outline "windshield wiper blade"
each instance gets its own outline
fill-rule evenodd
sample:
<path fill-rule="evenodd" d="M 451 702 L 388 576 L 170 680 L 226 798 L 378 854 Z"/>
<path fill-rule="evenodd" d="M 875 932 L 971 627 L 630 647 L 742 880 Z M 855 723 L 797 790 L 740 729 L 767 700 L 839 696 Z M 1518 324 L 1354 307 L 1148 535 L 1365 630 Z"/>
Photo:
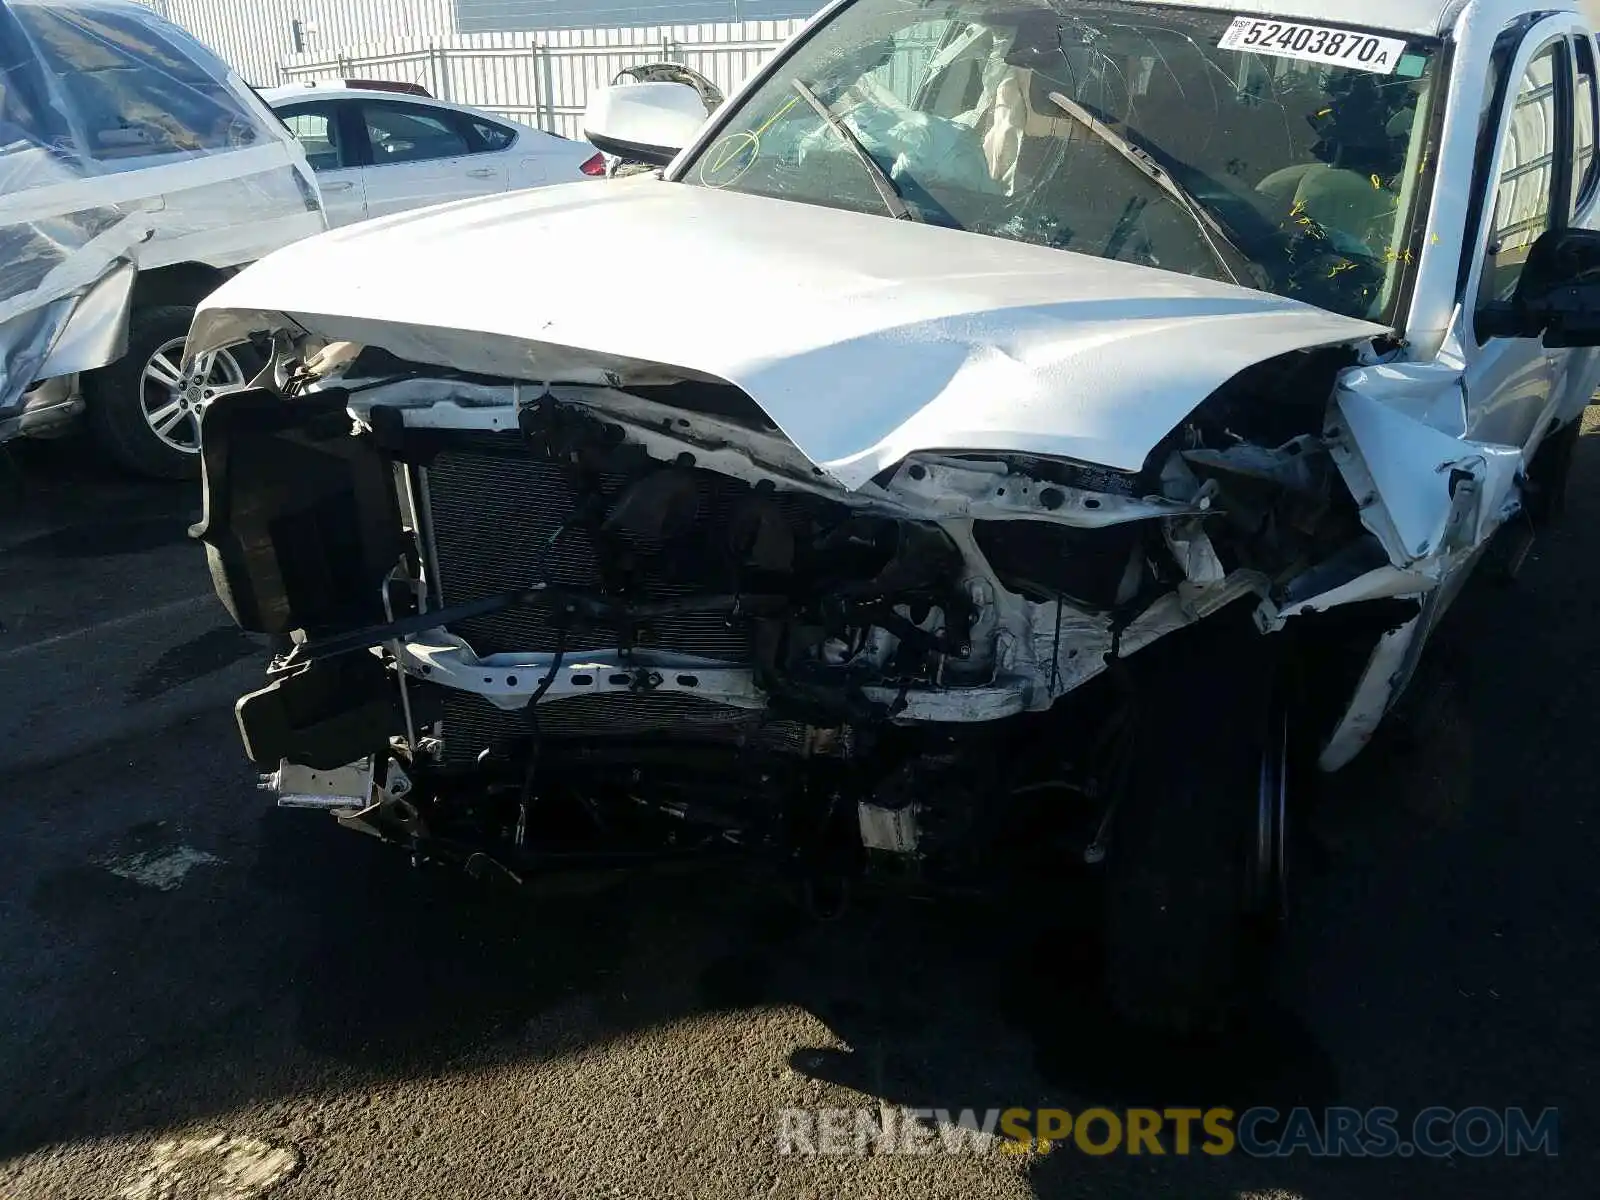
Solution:
<path fill-rule="evenodd" d="M 889 176 L 870 154 L 855 133 L 817 97 L 807 85 L 797 79 L 792 81 L 792 86 L 846 145 L 862 165 L 889 212 L 896 219 L 919 219 L 906 203 Z"/>
<path fill-rule="evenodd" d="M 1170 196 L 1190 216 L 1213 255 L 1234 284 L 1244 286 L 1228 257 L 1218 244 L 1217 239 L 1239 254 L 1225 230 L 1151 155 L 1106 125 L 1085 108 L 1061 93 L 1053 91 L 1047 94 L 1051 102 L 1115 150 L 1133 166 Z"/>

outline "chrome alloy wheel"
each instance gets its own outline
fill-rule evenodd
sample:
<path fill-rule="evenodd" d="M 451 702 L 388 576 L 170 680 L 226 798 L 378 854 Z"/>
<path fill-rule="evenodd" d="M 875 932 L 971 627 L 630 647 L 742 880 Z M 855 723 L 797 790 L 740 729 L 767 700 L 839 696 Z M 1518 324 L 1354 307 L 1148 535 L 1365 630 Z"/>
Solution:
<path fill-rule="evenodd" d="M 141 379 L 141 405 L 146 422 L 159 440 L 173 449 L 190 454 L 198 453 L 200 446 L 200 424 L 203 411 L 220 396 L 243 390 L 246 383 L 244 371 L 236 357 L 227 348 L 197 356 L 186 375 L 181 367 L 184 338 L 176 338 L 162 344 L 147 360 Z"/>

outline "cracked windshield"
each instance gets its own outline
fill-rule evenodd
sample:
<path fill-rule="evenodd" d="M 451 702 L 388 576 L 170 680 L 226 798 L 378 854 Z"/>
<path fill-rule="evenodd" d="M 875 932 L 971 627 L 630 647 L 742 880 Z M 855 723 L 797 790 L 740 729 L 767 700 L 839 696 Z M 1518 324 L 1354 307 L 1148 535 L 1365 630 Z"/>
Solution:
<path fill-rule="evenodd" d="M 723 135 L 686 168 L 686 182 L 926 222 L 1209 278 L 1289 296 L 1345 315 L 1389 321 L 1404 268 L 1416 255 L 1414 210 L 1428 176 L 1427 129 L 1436 44 L 1368 31 L 1240 18 L 1227 13 L 1123 3 L 970 0 L 926 4 L 859 0 L 803 43 L 779 72 L 746 99 Z"/>

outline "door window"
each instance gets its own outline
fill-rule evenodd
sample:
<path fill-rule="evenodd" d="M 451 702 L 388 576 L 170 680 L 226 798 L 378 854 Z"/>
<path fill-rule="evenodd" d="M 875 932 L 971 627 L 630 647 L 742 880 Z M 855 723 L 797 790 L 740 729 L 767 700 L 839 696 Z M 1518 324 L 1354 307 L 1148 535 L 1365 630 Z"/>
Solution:
<path fill-rule="evenodd" d="M 464 133 L 449 121 L 446 113 L 434 113 L 420 106 L 389 103 L 363 102 L 363 108 L 373 165 L 408 163 L 467 155 L 471 148 Z"/>
<path fill-rule="evenodd" d="M 353 157 L 342 144 L 336 107 L 331 103 L 298 106 L 280 111 L 279 115 L 286 126 L 301 144 L 314 171 L 323 172 L 356 165 Z"/>
<path fill-rule="evenodd" d="M 1535 56 L 1514 84 L 1505 128 L 1503 155 L 1492 208 L 1490 232 L 1479 290 L 1479 312 L 1488 305 L 1511 299 L 1533 243 L 1551 227 L 1557 212 L 1556 198 L 1561 196 L 1560 219 L 1565 224 L 1565 197 L 1566 157 L 1562 136 L 1559 98 L 1564 83 L 1565 42 L 1555 42 Z"/>
<path fill-rule="evenodd" d="M 1573 177 L 1577 182 L 1574 198 L 1573 212 L 1587 205 L 1594 191 L 1596 180 L 1595 143 L 1597 124 L 1597 89 L 1594 44 L 1588 36 L 1574 38 L 1575 62 L 1575 84 Z"/>
<path fill-rule="evenodd" d="M 477 143 L 475 149 L 486 152 L 493 152 L 506 149 L 515 141 L 516 135 L 514 131 L 494 123 L 478 119 L 469 119 L 469 124 Z"/>

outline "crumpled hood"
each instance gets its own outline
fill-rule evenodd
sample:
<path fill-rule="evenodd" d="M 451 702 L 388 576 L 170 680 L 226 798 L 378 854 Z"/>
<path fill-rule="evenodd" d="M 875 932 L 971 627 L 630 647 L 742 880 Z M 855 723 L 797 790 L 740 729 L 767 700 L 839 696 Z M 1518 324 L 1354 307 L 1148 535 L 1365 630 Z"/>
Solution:
<path fill-rule="evenodd" d="M 573 381 L 597 362 L 622 380 L 661 377 L 660 366 L 738 385 L 810 459 L 851 489 L 916 450 L 1020 451 L 1137 470 L 1157 443 L 1216 388 L 1246 367 L 1284 352 L 1375 336 L 1384 329 L 1280 297 L 1154 269 L 921 224 L 644 178 L 567 185 L 454 204 L 332 231 L 278 251 L 224 285 L 201 307 L 188 347 L 192 354 L 289 317 L 315 334 L 384 347 L 407 358 L 544 382 Z"/>

